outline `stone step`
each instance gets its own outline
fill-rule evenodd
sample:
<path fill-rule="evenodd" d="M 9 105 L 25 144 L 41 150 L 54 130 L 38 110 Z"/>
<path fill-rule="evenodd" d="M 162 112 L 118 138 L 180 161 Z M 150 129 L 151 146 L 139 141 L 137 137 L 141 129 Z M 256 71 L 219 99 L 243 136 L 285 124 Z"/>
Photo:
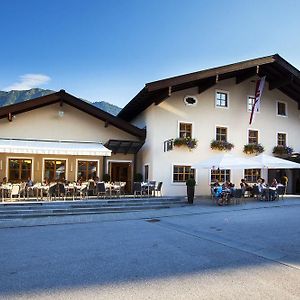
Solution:
<path fill-rule="evenodd" d="M 76 215 L 87 214 L 100 214 L 118 212 L 138 211 L 152 209 L 161 209 L 165 208 L 185 206 L 186 202 L 182 198 L 160 197 L 154 198 L 136 198 L 102 199 L 68 201 L 36 202 L 3 203 L 0 204 L 0 219 L 24 218 L 28 218 L 52 216 Z"/>
<path fill-rule="evenodd" d="M 0 216 L 0 219 L 27 218 L 41 217 L 56 216 L 78 215 L 95 214 L 100 214 L 121 212 L 136 211 L 146 210 L 153 209 L 165 209 L 167 208 L 184 206 L 187 204 L 183 202 L 182 203 L 162 204 L 156 205 L 152 204 L 140 206 L 119 206 L 109 207 L 89 208 L 55 209 L 26 210 L 10 211 Z"/>
<path fill-rule="evenodd" d="M 99 208 L 103 207 L 126 206 L 142 206 L 151 204 L 153 205 L 157 205 L 161 204 L 165 205 L 170 204 L 182 203 L 181 199 L 172 200 L 170 199 L 160 200 L 156 200 L 136 201 L 135 200 L 131 201 L 99 201 L 91 203 L 83 202 L 57 202 L 45 203 L 33 204 L 35 205 L 25 203 L 17 205 L 11 204 L 4 205 L 0 205 L 0 214 L 5 213 L 9 211 L 27 210 L 54 209 L 59 209 L 64 208 L 68 209 L 79 208 Z"/>

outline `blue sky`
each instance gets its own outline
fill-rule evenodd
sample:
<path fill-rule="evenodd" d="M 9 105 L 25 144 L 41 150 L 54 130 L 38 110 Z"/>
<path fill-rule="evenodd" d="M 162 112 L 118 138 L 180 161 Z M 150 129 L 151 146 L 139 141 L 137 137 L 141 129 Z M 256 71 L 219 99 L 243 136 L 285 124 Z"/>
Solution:
<path fill-rule="evenodd" d="M 123 107 L 148 82 L 168 77 L 248 59 L 278 53 L 300 70 L 300 0 L 270 1 L 252 1 L 176 0 L 105 1 L 97 0 L 1 0 L 0 30 L 1 34 L 0 59 L 0 90 L 15 88 L 38 87 L 58 90 L 63 89 L 79 97 L 92 101 L 105 100 Z"/>

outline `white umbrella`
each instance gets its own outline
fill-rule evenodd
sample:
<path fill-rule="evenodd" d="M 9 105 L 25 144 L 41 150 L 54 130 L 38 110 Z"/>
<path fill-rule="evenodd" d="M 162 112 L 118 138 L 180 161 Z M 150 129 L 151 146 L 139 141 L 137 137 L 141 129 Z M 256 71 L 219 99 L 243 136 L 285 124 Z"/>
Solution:
<path fill-rule="evenodd" d="M 233 154 L 223 153 L 225 154 L 216 155 L 208 159 L 198 163 L 193 164 L 193 168 L 204 169 L 247 169 L 262 168 L 262 164 L 261 162 L 252 160 L 245 158 L 232 155 Z"/>
<path fill-rule="evenodd" d="M 250 160 L 254 162 L 259 163 L 261 164 L 261 168 L 278 169 L 295 169 L 300 168 L 300 164 L 290 161 L 272 156 L 264 154 L 261 154 L 257 156 L 249 159 Z"/>

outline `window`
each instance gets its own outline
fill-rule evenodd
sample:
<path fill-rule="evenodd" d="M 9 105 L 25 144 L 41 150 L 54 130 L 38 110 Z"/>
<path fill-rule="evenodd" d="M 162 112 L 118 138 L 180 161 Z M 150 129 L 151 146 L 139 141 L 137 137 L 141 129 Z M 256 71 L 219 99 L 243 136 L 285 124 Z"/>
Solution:
<path fill-rule="evenodd" d="M 253 96 L 248 96 L 247 101 L 247 108 L 248 112 L 252 112 L 252 109 L 255 102 L 255 97 Z M 256 112 L 259 112 L 260 111 L 260 107 L 258 104 L 256 107 Z"/>
<path fill-rule="evenodd" d="M 248 133 L 248 143 L 251 144 L 258 144 L 258 131 L 256 130 L 249 130 Z"/>
<path fill-rule="evenodd" d="M 77 166 L 77 179 L 81 178 L 81 179 L 85 180 L 94 179 L 97 177 L 97 172 L 98 162 L 96 161 L 78 161 Z"/>
<path fill-rule="evenodd" d="M 195 170 L 191 168 L 191 166 L 174 165 L 173 168 L 173 182 L 184 182 L 192 176 L 195 177 Z"/>
<path fill-rule="evenodd" d="M 216 127 L 216 140 L 219 141 L 227 141 L 227 128 L 225 127 Z"/>
<path fill-rule="evenodd" d="M 257 182 L 257 181 L 261 176 L 261 170 L 259 169 L 245 169 L 244 172 L 244 177 L 247 182 L 253 183 Z"/>
<path fill-rule="evenodd" d="M 149 179 L 149 165 L 144 165 L 144 180 L 147 182 Z"/>
<path fill-rule="evenodd" d="M 277 133 L 277 145 L 279 146 L 283 146 L 285 147 L 287 145 L 286 140 L 286 134 L 284 133 Z"/>
<path fill-rule="evenodd" d="M 26 181 L 30 177 L 31 179 L 32 161 L 31 159 L 9 159 L 8 168 L 8 180 L 11 182 L 15 182 Z"/>
<path fill-rule="evenodd" d="M 221 91 L 217 91 L 216 94 L 216 100 L 215 98 L 216 104 L 215 102 L 216 107 L 220 107 L 227 108 L 229 103 L 229 93 L 227 92 Z"/>
<path fill-rule="evenodd" d="M 282 116 L 287 116 L 287 114 L 286 103 L 282 102 L 279 102 L 278 100 L 277 105 L 277 115 Z"/>
<path fill-rule="evenodd" d="M 192 124 L 190 123 L 180 123 L 179 126 L 179 137 L 182 138 L 186 138 L 190 137 L 191 139 L 192 135 Z"/>
<path fill-rule="evenodd" d="M 44 176 L 45 180 L 46 178 L 50 181 L 59 180 L 64 180 L 66 177 L 66 161 L 64 160 L 45 160 L 44 163 Z"/>
<path fill-rule="evenodd" d="M 219 169 L 215 170 L 211 170 L 211 182 L 213 183 L 217 181 L 218 180 L 220 182 L 230 181 L 230 171 L 231 170 L 227 169 L 222 170 Z"/>

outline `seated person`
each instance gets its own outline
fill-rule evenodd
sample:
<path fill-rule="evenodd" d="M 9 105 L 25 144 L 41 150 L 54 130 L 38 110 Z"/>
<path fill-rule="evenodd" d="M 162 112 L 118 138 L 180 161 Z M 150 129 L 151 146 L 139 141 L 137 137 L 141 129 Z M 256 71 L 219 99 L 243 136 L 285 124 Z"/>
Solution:
<path fill-rule="evenodd" d="M 276 189 L 278 185 L 278 183 L 276 179 L 274 177 L 270 185 L 269 194 L 270 200 L 273 201 L 275 200 L 277 195 L 276 190 Z"/>
<path fill-rule="evenodd" d="M 241 187 L 243 195 L 246 193 L 244 192 L 250 192 L 251 194 L 252 188 L 248 183 L 247 183 L 245 179 L 241 179 L 240 187 Z"/>
<path fill-rule="evenodd" d="M 26 187 L 32 187 L 33 186 L 33 182 L 29 176 L 26 183 Z"/>

